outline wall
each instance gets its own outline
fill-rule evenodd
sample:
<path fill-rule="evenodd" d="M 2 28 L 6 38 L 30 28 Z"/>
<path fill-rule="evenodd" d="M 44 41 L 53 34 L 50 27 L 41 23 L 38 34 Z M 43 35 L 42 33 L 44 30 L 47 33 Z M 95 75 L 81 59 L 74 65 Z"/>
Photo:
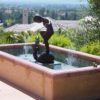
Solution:
<path fill-rule="evenodd" d="M 47 98 L 50 100 L 52 100 L 52 87 L 53 83 L 51 82 L 53 82 L 51 77 L 46 73 L 45 74 L 46 70 L 44 67 L 44 72 L 40 65 L 34 64 L 31 65 L 30 63 L 26 62 L 23 60 L 17 58 L 13 56 L 6 53 L 0 52 L 0 77 L 7 80 L 12 83 L 13 83 L 19 87 L 20 87 L 25 90 L 26 90 L 31 93 L 32 93 L 34 97 L 35 96 L 41 98 L 40 100 L 45 99 L 47 100 Z"/>
<path fill-rule="evenodd" d="M 93 99 L 100 98 L 100 65 L 99 65 L 96 67 L 91 66 L 83 68 L 80 68 L 68 70 L 63 70 L 57 71 L 46 68 L 46 67 L 31 63 L 24 60 L 19 59 L 13 56 L 8 54 L 1 51 L 0 52 L 0 77 L 3 78 L 27 91 L 40 98 L 40 100 L 80 100 L 89 100 Z M 95 56 L 84 53 L 79 52 L 71 50 L 61 48 L 53 46 L 51 46 L 51 50 L 58 51 L 56 52 L 63 53 L 71 53 L 78 57 L 89 59 L 95 61 L 100 62 L 100 57 Z"/>
<path fill-rule="evenodd" d="M 99 98 L 98 100 L 100 99 L 100 66 L 98 69 L 91 67 L 90 69 L 86 68 L 88 69 L 83 69 L 79 71 L 75 72 L 75 71 L 71 73 L 67 73 L 55 75 L 54 79 L 54 83 L 53 90 L 54 96 L 53 100 L 91 100 Z"/>

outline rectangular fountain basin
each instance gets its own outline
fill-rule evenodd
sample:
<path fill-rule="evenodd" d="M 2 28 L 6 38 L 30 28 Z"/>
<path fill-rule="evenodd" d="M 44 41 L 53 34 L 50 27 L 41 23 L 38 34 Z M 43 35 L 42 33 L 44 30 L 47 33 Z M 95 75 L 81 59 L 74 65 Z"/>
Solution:
<path fill-rule="evenodd" d="M 56 61 L 54 66 L 50 65 L 49 66 L 38 63 L 36 63 L 33 61 L 28 61 L 19 57 L 19 54 L 24 54 L 21 52 L 23 52 L 21 48 L 25 47 L 26 46 L 33 46 L 33 44 L 10 44 L 6 45 L 0 45 L 0 78 L 2 78 L 10 82 L 24 90 L 28 92 L 26 93 L 31 93 L 33 97 L 35 96 L 39 98 L 41 100 L 91 100 L 100 98 L 100 64 L 100 57 L 98 56 L 93 55 L 76 51 L 59 47 L 54 46 L 50 46 L 50 49 L 53 54 L 54 52 L 55 58 L 58 60 Z M 44 48 L 44 46 L 42 43 L 39 47 Z M 14 49 L 14 52 L 11 51 Z M 75 60 L 79 60 L 78 62 Z M 17 49 L 17 53 L 16 51 Z M 69 66 L 70 64 L 70 68 Z"/>

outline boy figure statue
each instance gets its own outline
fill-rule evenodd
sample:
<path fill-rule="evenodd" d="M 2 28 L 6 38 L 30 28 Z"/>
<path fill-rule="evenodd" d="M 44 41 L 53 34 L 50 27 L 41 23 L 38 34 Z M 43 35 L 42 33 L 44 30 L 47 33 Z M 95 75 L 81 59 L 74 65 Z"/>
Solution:
<path fill-rule="evenodd" d="M 54 59 L 53 55 L 50 54 L 49 51 L 50 53 L 49 49 L 49 45 L 48 41 L 50 38 L 54 33 L 54 32 L 51 22 L 46 18 L 44 18 L 40 16 L 35 16 L 34 18 L 34 22 L 41 23 L 42 22 L 46 29 L 46 31 L 40 31 L 40 33 L 44 41 L 45 47 L 46 48 L 46 52 L 40 55 L 40 57 L 34 57 L 36 60 L 42 63 L 53 63 Z M 35 52 L 35 50 L 33 55 L 36 56 Z"/>

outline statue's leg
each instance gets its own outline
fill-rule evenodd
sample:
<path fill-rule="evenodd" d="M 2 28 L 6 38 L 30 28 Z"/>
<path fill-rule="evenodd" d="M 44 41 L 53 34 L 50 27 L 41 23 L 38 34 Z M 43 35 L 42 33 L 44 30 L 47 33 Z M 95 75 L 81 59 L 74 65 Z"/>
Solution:
<path fill-rule="evenodd" d="M 46 53 L 49 53 L 49 45 L 48 41 L 51 37 L 53 34 L 48 34 L 48 32 L 42 32 L 44 31 L 40 32 L 41 35 L 44 40 L 45 47 L 46 49 Z"/>
<path fill-rule="evenodd" d="M 47 33 L 43 31 L 41 32 L 40 33 L 44 41 L 46 52 L 47 53 L 49 53 L 49 46 L 47 34 Z"/>
<path fill-rule="evenodd" d="M 46 53 L 49 54 L 49 45 L 48 40 L 44 39 L 45 49 L 46 47 Z"/>

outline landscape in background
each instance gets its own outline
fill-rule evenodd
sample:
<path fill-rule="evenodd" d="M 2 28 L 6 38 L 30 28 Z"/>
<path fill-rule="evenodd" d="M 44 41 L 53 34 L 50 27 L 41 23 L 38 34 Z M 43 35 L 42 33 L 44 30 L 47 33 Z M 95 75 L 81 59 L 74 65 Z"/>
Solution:
<path fill-rule="evenodd" d="M 45 17 L 49 17 L 56 20 L 78 20 L 85 16 L 86 16 L 88 7 L 88 5 L 83 3 L 84 4 L 78 3 L 73 4 L 75 3 L 58 4 L 53 3 L 55 4 L 37 3 L 39 4 L 35 3 L 26 3 L 22 2 L 24 3 L 20 2 L 22 3 L 17 2 L 19 3 L 14 2 L 10 3 L 6 2 L 7 3 L 1 2 L 0 5 L 0 21 L 4 23 L 4 26 L 6 26 L 8 20 L 9 20 L 11 24 L 20 23 L 22 23 L 22 18 L 23 10 L 26 9 L 28 10 L 29 16 L 28 23 L 32 23 L 33 22 L 33 18 L 36 14 L 40 14 L 40 15 Z"/>
<path fill-rule="evenodd" d="M 49 41 L 50 44 L 63 47 L 72 49 L 76 50 L 93 54 L 98 55 L 100 55 L 99 46 L 100 48 L 99 42 L 100 38 L 99 31 L 100 33 L 98 26 L 99 28 L 99 19 L 94 15 L 94 11 L 90 8 L 90 2 L 86 0 L 69 0 L 71 1 L 63 0 L 53 0 L 51 3 L 51 0 L 47 0 L 46 2 L 43 0 L 38 1 L 30 0 L 10 0 L 7 2 L 8 0 L 0 0 L 0 38 L 0 44 L 18 43 L 29 42 L 34 42 L 36 37 L 39 36 L 40 38 L 40 42 L 43 42 L 43 40 L 39 34 L 37 33 L 39 33 L 38 29 L 41 28 L 43 28 L 43 25 L 41 23 L 40 25 L 33 22 L 33 17 L 38 14 L 51 20 L 55 33 Z M 36 33 L 38 34 L 33 34 Z"/>

